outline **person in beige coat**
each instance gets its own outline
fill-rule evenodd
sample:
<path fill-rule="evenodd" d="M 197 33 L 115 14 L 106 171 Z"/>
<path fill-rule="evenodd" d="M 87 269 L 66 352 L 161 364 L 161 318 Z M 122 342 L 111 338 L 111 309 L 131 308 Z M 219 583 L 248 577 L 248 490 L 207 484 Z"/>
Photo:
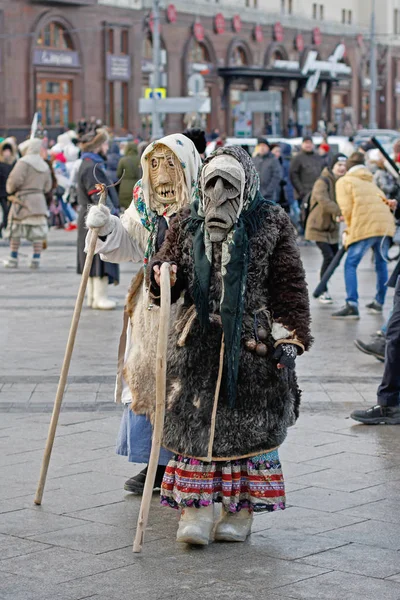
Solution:
<path fill-rule="evenodd" d="M 310 203 L 309 215 L 306 223 L 305 236 L 305 240 L 314 241 L 322 254 L 323 260 L 320 273 L 320 277 L 322 278 L 339 249 L 339 233 L 341 214 L 340 208 L 336 199 L 336 181 L 346 173 L 346 163 L 347 157 L 343 154 L 338 154 L 333 157 L 330 167 L 325 167 L 321 175 L 317 180 L 313 188 Z M 333 302 L 326 286 L 319 300 L 322 304 L 332 304 Z"/>
<path fill-rule="evenodd" d="M 332 316 L 338 319 L 359 319 L 357 271 L 358 265 L 369 249 L 373 250 L 375 258 L 375 267 L 377 278 L 376 294 L 374 300 L 366 306 L 372 314 L 381 314 L 387 290 L 386 284 L 388 279 L 387 256 L 390 242 L 389 238 L 394 236 L 395 230 L 394 217 L 391 210 L 397 206 L 397 202 L 386 198 L 382 191 L 373 182 L 373 177 L 364 164 L 365 156 L 360 153 L 354 153 L 347 161 L 348 173 L 337 182 L 336 189 L 337 200 L 347 227 L 344 244 L 347 249 L 347 256 L 345 264 L 346 305 Z"/>
<path fill-rule="evenodd" d="M 42 140 L 38 139 L 32 139 L 22 143 L 19 147 L 22 157 L 15 165 L 8 178 L 6 188 L 11 205 L 5 237 L 10 239 L 10 257 L 4 264 L 6 268 L 18 268 L 18 252 L 21 240 L 26 239 L 33 243 L 33 255 L 30 265 L 31 269 L 38 269 L 40 262 L 41 252 L 48 233 L 47 212 L 47 206 L 45 195 L 52 189 L 52 179 L 49 166 L 41 157 Z"/>

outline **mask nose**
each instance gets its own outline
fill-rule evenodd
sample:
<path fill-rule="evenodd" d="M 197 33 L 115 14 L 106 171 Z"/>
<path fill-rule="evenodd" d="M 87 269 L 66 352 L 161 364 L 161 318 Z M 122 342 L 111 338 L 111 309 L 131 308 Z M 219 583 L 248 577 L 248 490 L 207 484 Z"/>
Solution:
<path fill-rule="evenodd" d="M 218 177 L 214 187 L 214 188 L 215 199 L 218 203 L 224 194 L 224 186 L 223 181 L 221 177 Z"/>

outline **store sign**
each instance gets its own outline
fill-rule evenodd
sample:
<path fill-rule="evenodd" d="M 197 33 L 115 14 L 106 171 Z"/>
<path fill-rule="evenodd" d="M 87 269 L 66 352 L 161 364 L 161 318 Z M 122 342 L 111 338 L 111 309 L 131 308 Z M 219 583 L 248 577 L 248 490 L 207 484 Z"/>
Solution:
<path fill-rule="evenodd" d="M 321 31 L 319 27 L 315 27 L 312 32 L 312 37 L 314 45 L 318 46 L 321 45 L 322 41 L 322 36 Z"/>
<path fill-rule="evenodd" d="M 304 38 L 302 34 L 298 34 L 295 38 L 295 49 L 300 53 L 304 51 L 305 45 Z"/>
<path fill-rule="evenodd" d="M 254 28 L 254 30 L 253 35 L 256 42 L 261 43 L 263 40 L 263 33 L 262 26 L 260 25 L 256 25 Z"/>
<path fill-rule="evenodd" d="M 204 27 L 203 26 L 200 22 L 196 22 L 193 26 L 193 34 L 195 38 L 198 42 L 200 42 L 204 41 L 205 35 Z"/>
<path fill-rule="evenodd" d="M 107 54 L 106 61 L 106 76 L 107 80 L 112 81 L 129 81 L 131 77 L 131 61 L 130 56 L 126 55 L 117 55 Z"/>
<path fill-rule="evenodd" d="M 225 19 L 222 13 L 219 13 L 215 16 L 214 21 L 214 25 L 215 33 L 219 34 L 223 34 L 225 31 Z"/>
<path fill-rule="evenodd" d="M 34 49 L 33 64 L 38 66 L 65 67 L 65 68 L 72 67 L 80 67 L 79 52 L 73 51 Z"/>
<path fill-rule="evenodd" d="M 232 22 L 233 31 L 239 34 L 242 29 L 242 24 L 240 15 L 234 15 Z"/>
<path fill-rule="evenodd" d="M 171 4 L 169 5 L 168 5 L 166 13 L 168 23 L 175 23 L 177 20 L 177 11 L 175 5 Z"/>
<path fill-rule="evenodd" d="M 282 42 L 284 38 L 284 30 L 282 24 L 279 22 L 278 22 L 274 24 L 273 35 L 274 33 L 274 40 L 277 42 Z"/>

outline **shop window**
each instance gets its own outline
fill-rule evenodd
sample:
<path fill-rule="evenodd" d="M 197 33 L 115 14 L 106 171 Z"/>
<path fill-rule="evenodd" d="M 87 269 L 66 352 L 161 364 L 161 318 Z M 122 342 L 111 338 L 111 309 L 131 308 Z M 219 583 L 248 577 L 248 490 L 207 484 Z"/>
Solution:
<path fill-rule="evenodd" d="M 37 38 L 36 43 L 38 47 L 61 50 L 73 50 L 73 42 L 67 30 L 60 24 L 55 22 L 51 22 L 42 29 Z"/>
<path fill-rule="evenodd" d="M 320 5 L 319 10 L 319 16 L 320 20 L 323 20 L 324 18 L 324 6 L 322 5 Z"/>
<path fill-rule="evenodd" d="M 39 119 L 44 126 L 68 127 L 68 125 L 72 120 L 72 115 L 71 111 L 72 103 L 72 82 L 64 80 L 39 78 L 36 85 L 37 105 L 37 110 L 39 114 Z"/>
<path fill-rule="evenodd" d="M 317 19 L 317 9 L 318 7 L 316 3 L 313 3 L 312 8 L 312 13 L 313 19 Z"/>
<path fill-rule="evenodd" d="M 347 22 L 350 26 L 352 23 L 352 10 L 348 10 L 348 15 Z"/>
<path fill-rule="evenodd" d="M 293 12 L 293 0 L 288 0 L 288 14 L 290 14 L 290 16 Z"/>
<path fill-rule="evenodd" d="M 346 22 L 346 10 L 344 9 L 342 9 L 342 24 L 345 24 Z"/>
<path fill-rule="evenodd" d="M 394 9 L 394 17 L 393 22 L 394 30 L 394 34 L 399 34 L 400 32 L 400 26 L 399 19 L 400 13 L 399 9 Z"/>

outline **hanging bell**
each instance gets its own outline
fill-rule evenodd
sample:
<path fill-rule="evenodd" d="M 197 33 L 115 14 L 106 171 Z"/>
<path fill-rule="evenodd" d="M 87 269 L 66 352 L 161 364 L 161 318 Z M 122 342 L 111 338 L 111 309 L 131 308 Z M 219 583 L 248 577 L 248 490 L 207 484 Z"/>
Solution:
<path fill-rule="evenodd" d="M 250 339 L 245 342 L 245 346 L 247 350 L 251 352 L 256 352 L 257 342 L 255 339 Z"/>
<path fill-rule="evenodd" d="M 268 351 L 267 346 L 263 343 L 259 342 L 256 346 L 256 354 L 259 356 L 263 357 L 267 356 Z"/>
<path fill-rule="evenodd" d="M 268 335 L 268 333 L 266 329 L 262 327 L 259 327 L 257 331 L 257 335 L 259 340 L 263 342 L 267 341 Z"/>

